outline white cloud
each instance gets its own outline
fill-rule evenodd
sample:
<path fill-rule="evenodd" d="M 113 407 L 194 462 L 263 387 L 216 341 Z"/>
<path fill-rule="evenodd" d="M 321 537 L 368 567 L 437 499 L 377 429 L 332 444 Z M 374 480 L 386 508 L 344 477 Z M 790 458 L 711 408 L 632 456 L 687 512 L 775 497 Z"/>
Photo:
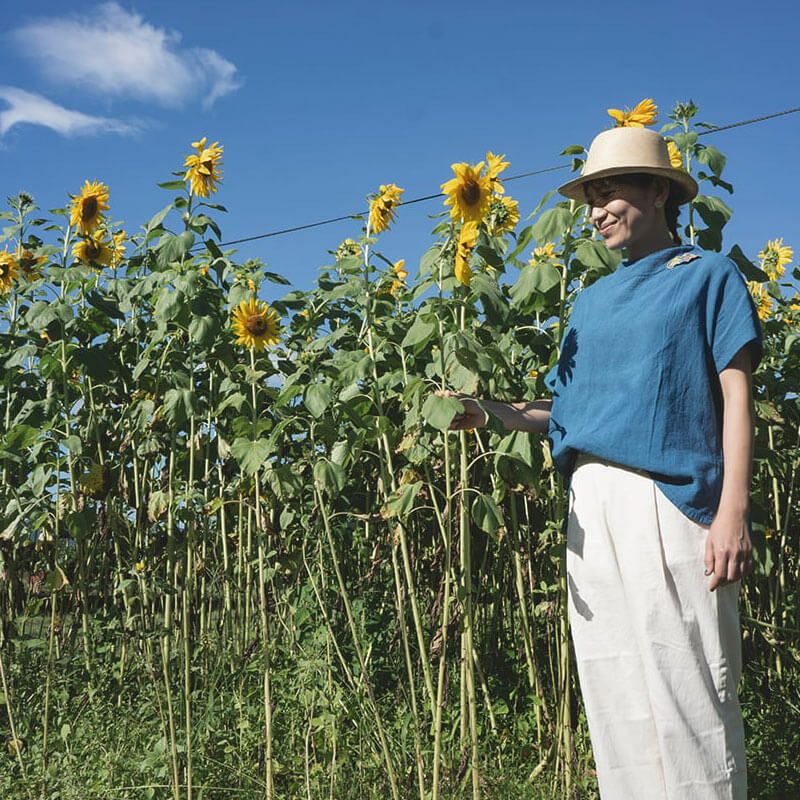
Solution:
<path fill-rule="evenodd" d="M 86 135 L 111 132 L 123 134 L 135 132 L 136 127 L 115 119 L 94 116 L 60 106 L 42 96 L 9 86 L 0 86 L 0 99 L 6 102 L 9 107 L 0 111 L 0 137 L 15 125 L 25 123 L 44 126 L 67 136 Z"/>
<path fill-rule="evenodd" d="M 188 100 L 201 98 L 205 108 L 211 105 L 219 98 L 243 85 L 236 73 L 236 66 L 213 50 L 201 48 L 182 48 L 180 34 L 156 27 L 134 12 L 128 12 L 115 2 L 101 4 L 92 16 L 49 18 L 30 23 L 14 31 L 12 37 L 20 53 L 28 58 L 53 83 L 79 87 L 102 95 L 130 97 L 146 101 L 154 101 L 165 107 L 179 107 Z"/>

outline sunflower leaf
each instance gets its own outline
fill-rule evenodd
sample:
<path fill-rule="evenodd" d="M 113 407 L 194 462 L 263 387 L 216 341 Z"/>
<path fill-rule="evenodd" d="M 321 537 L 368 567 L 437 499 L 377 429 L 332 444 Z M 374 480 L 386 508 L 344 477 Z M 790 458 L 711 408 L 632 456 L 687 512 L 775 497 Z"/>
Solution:
<path fill-rule="evenodd" d="M 382 509 L 382 515 L 385 517 L 405 517 L 413 508 L 415 499 L 424 484 L 421 480 L 416 482 L 403 485 L 391 496 Z"/>
<path fill-rule="evenodd" d="M 158 187 L 167 190 L 181 190 L 185 188 L 185 180 L 175 180 L 156 184 Z"/>
<path fill-rule="evenodd" d="M 769 280 L 769 275 L 757 267 L 744 253 L 737 243 L 732 248 L 726 256 L 735 262 L 747 280 L 761 283 Z"/>
<path fill-rule="evenodd" d="M 707 145 L 700 148 L 696 155 L 697 160 L 702 163 L 707 165 L 712 171 L 718 179 L 721 175 L 726 163 L 726 158 L 717 148 Z"/>
<path fill-rule="evenodd" d="M 330 386 L 325 383 L 311 384 L 307 389 L 305 393 L 304 403 L 314 417 L 319 418 L 324 412 L 332 400 L 332 392 Z"/>
<path fill-rule="evenodd" d="M 437 320 L 433 314 L 417 316 L 413 323 L 407 332 L 401 344 L 403 348 L 411 347 L 415 352 L 419 352 L 430 340 L 436 333 L 438 329 Z"/>
<path fill-rule="evenodd" d="M 475 499 L 472 506 L 471 513 L 472 518 L 478 526 L 487 533 L 492 534 L 496 533 L 503 524 L 503 519 L 502 512 L 493 498 L 489 495 L 481 493 Z"/>
<path fill-rule="evenodd" d="M 512 307 L 518 308 L 524 305 L 534 296 L 548 291 L 560 283 L 560 275 L 557 269 L 551 265 L 546 263 L 533 266 L 529 265 L 523 268 L 518 279 L 510 290 Z"/>
<path fill-rule="evenodd" d="M 213 342 L 218 330 L 217 322 L 214 316 L 207 315 L 192 316 L 188 329 L 191 340 L 203 346 L 209 345 Z"/>
<path fill-rule="evenodd" d="M 231 446 L 231 452 L 245 473 L 249 475 L 254 475 L 266 461 L 271 451 L 269 443 L 263 439 L 253 440 L 241 437 L 234 440 Z"/>
<path fill-rule="evenodd" d="M 462 412 L 464 409 L 463 403 L 455 398 L 431 394 L 425 401 L 422 408 L 422 414 L 425 419 L 431 426 L 440 430 L 446 430 L 449 426 L 456 414 Z"/>
<path fill-rule="evenodd" d="M 118 305 L 110 298 L 101 294 L 95 290 L 91 290 L 86 294 L 86 298 L 90 305 L 91 305 L 107 316 L 113 319 L 125 319 L 124 315 L 119 309 Z"/>
<path fill-rule="evenodd" d="M 284 285 L 291 285 L 291 282 L 287 279 L 279 274 L 272 272 L 264 272 L 263 276 L 265 279 L 277 284 Z"/>
<path fill-rule="evenodd" d="M 572 227 L 572 215 L 568 209 L 560 206 L 556 206 L 543 212 L 533 226 L 532 232 L 536 241 L 541 243 L 553 241 L 560 237 Z"/>
<path fill-rule="evenodd" d="M 186 421 L 189 417 L 194 415 L 196 411 L 196 400 L 194 392 L 188 389 L 180 388 L 174 388 L 168 390 L 164 395 L 163 408 L 170 422 L 175 426 L 179 426 Z"/>
<path fill-rule="evenodd" d="M 322 457 L 314 466 L 313 472 L 315 481 L 322 489 L 326 490 L 330 494 L 340 493 L 345 484 L 346 476 L 345 472 L 341 466 L 330 461 Z"/>
<path fill-rule="evenodd" d="M 173 203 L 170 203 L 158 212 L 149 220 L 145 226 L 146 233 L 150 233 L 159 227 L 173 207 Z"/>

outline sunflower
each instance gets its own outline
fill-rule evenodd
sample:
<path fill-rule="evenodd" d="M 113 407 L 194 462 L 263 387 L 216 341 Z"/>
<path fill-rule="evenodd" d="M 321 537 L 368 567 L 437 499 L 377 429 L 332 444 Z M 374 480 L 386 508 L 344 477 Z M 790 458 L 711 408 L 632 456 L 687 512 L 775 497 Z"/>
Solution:
<path fill-rule="evenodd" d="M 480 222 L 488 210 L 491 202 L 494 179 L 488 174 L 484 174 L 484 161 L 473 166 L 466 163 L 453 164 L 451 168 L 456 176 L 441 185 L 441 189 L 447 196 L 444 205 L 450 205 L 450 215 L 453 220 L 467 222 Z"/>
<path fill-rule="evenodd" d="M 361 251 L 360 246 L 355 240 L 348 238 L 341 242 L 336 251 L 336 260 L 338 261 L 348 257 L 354 257 L 359 256 Z"/>
<path fill-rule="evenodd" d="M 504 160 L 504 155 L 497 156 L 489 150 L 486 155 L 487 175 L 495 185 L 493 187 L 498 194 L 502 194 L 505 190 L 501 181 L 498 177 L 501 172 L 508 168 L 510 162 Z"/>
<path fill-rule="evenodd" d="M 491 203 L 489 231 L 492 236 L 499 236 L 506 232 L 513 231 L 519 222 L 520 218 L 518 202 L 509 197 L 494 197 Z"/>
<path fill-rule="evenodd" d="M 682 156 L 676 144 L 672 141 L 668 141 L 667 144 L 671 166 L 676 169 L 683 169 L 684 167 Z"/>
<path fill-rule="evenodd" d="M 463 224 L 461 230 L 456 250 L 455 265 L 454 272 L 456 277 L 463 285 L 468 286 L 470 285 L 472 273 L 469 263 L 477 240 L 479 229 L 479 223 L 476 221 L 468 221 Z"/>
<path fill-rule="evenodd" d="M 235 343 L 259 351 L 270 345 L 276 344 L 279 340 L 279 331 L 280 319 L 276 311 L 268 306 L 265 302 L 251 298 L 240 303 L 233 313 L 232 318 L 232 328 L 237 338 Z"/>
<path fill-rule="evenodd" d="M 763 321 L 769 318 L 772 313 L 773 299 L 763 285 L 756 281 L 748 281 L 747 283 L 756 307 L 759 318 Z"/>
<path fill-rule="evenodd" d="M 90 468 L 82 477 L 80 481 L 80 490 L 87 496 L 97 499 L 102 499 L 107 495 L 111 487 L 111 476 L 110 471 L 107 465 L 93 462 Z"/>
<path fill-rule="evenodd" d="M 632 109 L 621 110 L 611 108 L 606 111 L 616 122 L 616 127 L 643 127 L 652 125 L 656 122 L 657 116 L 657 107 L 652 99 L 646 98 L 641 101 Z"/>
<path fill-rule="evenodd" d="M 93 232 L 100 225 L 102 218 L 102 212 L 107 211 L 109 207 L 109 189 L 103 182 L 89 182 L 87 179 L 79 195 L 73 198 L 70 217 L 70 224 L 78 228 L 81 234 L 87 235 Z"/>
<path fill-rule="evenodd" d="M 396 297 L 400 293 L 406 288 L 405 280 L 408 276 L 408 272 L 405 269 L 405 259 L 399 259 L 392 267 L 395 277 L 386 292 Z"/>
<path fill-rule="evenodd" d="M 555 262 L 554 266 L 559 267 L 562 265 L 556 262 L 557 254 L 555 248 L 555 244 L 552 242 L 546 242 L 544 245 L 537 247 L 532 251 L 532 256 L 527 263 L 531 266 L 536 266 L 544 262 Z"/>
<path fill-rule="evenodd" d="M 114 256 L 108 241 L 102 231 L 96 234 L 87 236 L 75 243 L 72 249 L 73 258 L 79 261 L 90 264 L 93 266 L 110 266 Z"/>
<path fill-rule="evenodd" d="M 400 203 L 400 197 L 405 190 L 393 184 L 380 185 L 378 194 L 370 202 L 368 225 L 371 233 L 380 233 L 386 230 L 394 220 L 394 207 Z"/>
<path fill-rule="evenodd" d="M 126 239 L 126 234 L 124 230 L 112 235 L 113 247 L 113 251 L 111 261 L 111 266 L 117 267 L 122 261 L 125 255 L 126 249 L 125 241 Z"/>
<path fill-rule="evenodd" d="M 791 263 L 793 256 L 793 249 L 789 246 L 783 245 L 783 238 L 768 241 L 766 247 L 757 254 L 761 262 L 761 269 L 765 271 L 769 276 L 770 280 L 776 281 L 784 274 L 786 266 Z"/>
<path fill-rule="evenodd" d="M 13 283 L 17 276 L 19 264 L 12 254 L 8 253 L 6 249 L 0 253 L 0 292 L 4 293 L 10 290 Z"/>
<path fill-rule="evenodd" d="M 31 250 L 23 249 L 18 263 L 21 272 L 28 282 L 36 280 L 42 276 L 42 267 L 47 261 L 47 256 L 36 256 Z"/>
<path fill-rule="evenodd" d="M 217 191 L 216 183 L 222 181 L 221 162 L 224 147 L 215 142 L 207 147 L 206 142 L 208 138 L 204 137 L 191 145 L 198 151 L 186 157 L 184 164 L 186 168 L 185 178 L 190 181 L 190 193 L 204 198 Z"/>

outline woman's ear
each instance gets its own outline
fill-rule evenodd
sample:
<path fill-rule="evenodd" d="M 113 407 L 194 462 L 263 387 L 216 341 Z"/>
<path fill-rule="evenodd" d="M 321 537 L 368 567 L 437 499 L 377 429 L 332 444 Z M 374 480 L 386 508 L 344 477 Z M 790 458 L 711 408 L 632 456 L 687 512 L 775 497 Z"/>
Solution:
<path fill-rule="evenodd" d="M 658 208 L 663 208 L 666 204 L 670 191 L 670 184 L 668 179 L 660 176 L 655 176 L 653 183 L 653 189 L 655 194 L 654 199 L 654 205 Z"/>

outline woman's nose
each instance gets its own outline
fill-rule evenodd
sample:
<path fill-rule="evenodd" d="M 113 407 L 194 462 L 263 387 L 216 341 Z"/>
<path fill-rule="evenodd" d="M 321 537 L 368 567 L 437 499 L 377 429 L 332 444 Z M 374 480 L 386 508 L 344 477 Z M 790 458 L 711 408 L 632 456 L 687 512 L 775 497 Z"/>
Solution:
<path fill-rule="evenodd" d="M 599 224 L 606 215 L 606 211 L 604 207 L 599 205 L 595 205 L 591 207 L 590 216 L 590 220 L 594 226 L 599 226 Z"/>

